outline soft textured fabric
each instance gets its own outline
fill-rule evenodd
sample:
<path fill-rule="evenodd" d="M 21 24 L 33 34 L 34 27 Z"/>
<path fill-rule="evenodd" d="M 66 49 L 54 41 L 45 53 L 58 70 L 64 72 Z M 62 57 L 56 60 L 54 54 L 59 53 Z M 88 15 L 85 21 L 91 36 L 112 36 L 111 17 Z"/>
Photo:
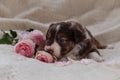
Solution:
<path fill-rule="evenodd" d="M 8 29 L 17 30 L 25 30 L 31 28 L 37 29 L 41 30 L 44 34 L 45 35 L 49 25 L 52 23 L 62 21 L 66 21 L 73 20 L 77 21 L 88 28 L 96 38 L 102 42 L 112 46 L 115 48 L 113 49 L 108 49 L 100 50 L 100 52 L 105 60 L 104 62 L 100 63 L 98 63 L 94 61 L 92 61 L 87 64 L 80 63 L 80 61 L 76 62 L 73 63 L 67 66 L 62 67 L 55 64 L 49 64 L 41 62 L 35 59 L 30 58 L 26 58 L 22 56 L 15 53 L 14 48 L 13 46 L 9 45 L 0 45 L 0 80 L 120 80 L 120 40 L 120 0 L 0 0 L 0 29 L 3 30 L 10 30 Z M 0 33 L 1 36 L 3 34 L 1 33 Z"/>

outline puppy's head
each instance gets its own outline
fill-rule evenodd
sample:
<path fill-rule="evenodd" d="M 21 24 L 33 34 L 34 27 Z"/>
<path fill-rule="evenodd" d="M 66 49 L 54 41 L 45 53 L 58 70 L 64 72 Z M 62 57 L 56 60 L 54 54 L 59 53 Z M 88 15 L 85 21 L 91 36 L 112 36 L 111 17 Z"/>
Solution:
<path fill-rule="evenodd" d="M 76 44 L 84 40 L 85 38 L 85 34 L 83 33 L 85 33 L 84 29 L 79 23 L 75 22 L 59 22 L 61 23 L 57 23 L 51 24 L 46 35 L 46 43 L 45 50 L 49 52 L 53 55 L 57 57 L 58 58 L 60 58 L 65 55 L 70 51 L 72 50 L 75 45 Z"/>

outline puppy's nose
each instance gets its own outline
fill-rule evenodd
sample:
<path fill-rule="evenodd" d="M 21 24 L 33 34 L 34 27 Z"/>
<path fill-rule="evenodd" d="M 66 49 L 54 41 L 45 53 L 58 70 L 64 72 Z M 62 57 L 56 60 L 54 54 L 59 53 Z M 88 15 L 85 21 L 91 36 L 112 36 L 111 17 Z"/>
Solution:
<path fill-rule="evenodd" d="M 45 50 L 51 54 L 53 54 L 54 50 L 53 52 L 53 49 L 50 48 L 50 49 Z"/>

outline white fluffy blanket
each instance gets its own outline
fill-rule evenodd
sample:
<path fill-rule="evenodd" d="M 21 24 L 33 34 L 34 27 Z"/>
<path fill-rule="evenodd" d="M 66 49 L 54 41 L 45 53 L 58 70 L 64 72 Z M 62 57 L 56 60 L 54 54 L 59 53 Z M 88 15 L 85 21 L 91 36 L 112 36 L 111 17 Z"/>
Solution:
<path fill-rule="evenodd" d="M 114 49 L 108 49 L 100 50 L 101 54 L 102 54 L 105 61 L 101 63 L 96 63 L 98 62 L 92 61 L 87 64 L 83 64 L 78 61 L 68 66 L 61 67 L 54 64 L 48 64 L 40 62 L 34 59 L 22 57 L 23 56 L 18 55 L 13 51 L 14 47 L 10 45 L 0 45 L 0 80 L 120 80 L 120 40 L 120 1 L 118 0 L 0 0 L 0 29 L 3 30 L 15 29 L 16 30 L 23 30 L 31 28 L 38 29 L 42 31 L 43 31 L 45 35 L 50 23 L 60 21 L 75 20 L 79 22 L 90 30 L 96 38 L 104 43 L 109 44 L 114 46 Z"/>

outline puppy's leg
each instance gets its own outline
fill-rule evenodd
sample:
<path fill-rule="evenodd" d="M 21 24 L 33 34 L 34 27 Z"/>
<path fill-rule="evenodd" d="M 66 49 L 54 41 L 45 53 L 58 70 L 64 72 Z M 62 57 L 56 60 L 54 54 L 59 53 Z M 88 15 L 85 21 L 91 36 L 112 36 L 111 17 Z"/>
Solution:
<path fill-rule="evenodd" d="M 100 42 L 94 37 L 93 36 L 89 30 L 87 28 L 86 30 L 88 33 L 91 39 L 91 42 L 95 45 L 97 45 L 95 46 L 99 49 L 104 49 L 108 46 Z"/>
<path fill-rule="evenodd" d="M 88 55 L 88 58 L 92 59 L 98 62 L 103 62 L 104 60 L 102 57 L 102 56 L 95 45 L 92 45 L 92 47 Z"/>
<path fill-rule="evenodd" d="M 88 58 L 92 59 L 98 62 L 103 62 L 104 60 L 99 54 L 95 52 L 91 52 L 88 56 Z"/>

